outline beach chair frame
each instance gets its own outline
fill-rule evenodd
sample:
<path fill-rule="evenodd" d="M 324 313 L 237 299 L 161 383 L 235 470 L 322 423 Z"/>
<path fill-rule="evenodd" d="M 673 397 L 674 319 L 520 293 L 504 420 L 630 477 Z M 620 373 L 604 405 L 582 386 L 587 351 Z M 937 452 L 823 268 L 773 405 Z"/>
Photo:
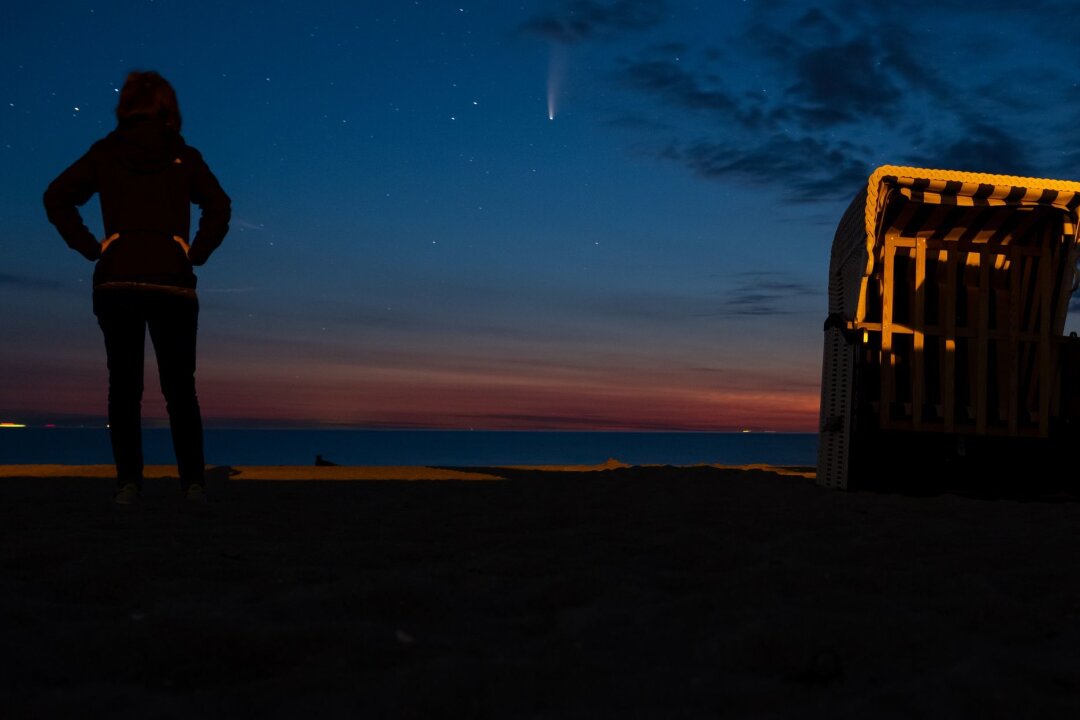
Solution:
<path fill-rule="evenodd" d="M 1050 438 L 1057 429 L 1056 419 L 1073 410 L 1063 399 L 1059 359 L 1064 356 L 1062 335 L 1070 296 L 1076 290 L 1078 250 L 1076 236 L 1080 183 L 884 165 L 876 170 L 842 216 L 833 242 L 829 273 L 829 314 L 825 325 L 817 483 L 828 487 L 853 489 L 856 475 L 874 471 L 873 463 L 888 463 L 888 444 L 900 438 L 909 446 L 921 439 L 962 453 L 966 440 L 980 438 Z"/>

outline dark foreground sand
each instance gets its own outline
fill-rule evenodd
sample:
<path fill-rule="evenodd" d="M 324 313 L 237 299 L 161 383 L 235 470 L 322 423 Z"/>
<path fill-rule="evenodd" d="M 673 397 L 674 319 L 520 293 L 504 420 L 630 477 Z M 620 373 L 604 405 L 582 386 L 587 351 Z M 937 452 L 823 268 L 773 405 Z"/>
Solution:
<path fill-rule="evenodd" d="M 766 718 L 1075 717 L 1080 708 L 1080 497 L 1064 492 L 1022 500 L 951 494 L 842 493 L 819 488 L 806 478 L 761 471 L 701 467 L 620 469 L 598 472 L 499 471 L 510 479 L 494 481 L 218 481 L 209 507 L 192 507 L 179 499 L 175 480 L 150 480 L 141 508 L 113 506 L 109 478 L 0 478 L 0 690 L 3 717 L 219 717 Z"/>

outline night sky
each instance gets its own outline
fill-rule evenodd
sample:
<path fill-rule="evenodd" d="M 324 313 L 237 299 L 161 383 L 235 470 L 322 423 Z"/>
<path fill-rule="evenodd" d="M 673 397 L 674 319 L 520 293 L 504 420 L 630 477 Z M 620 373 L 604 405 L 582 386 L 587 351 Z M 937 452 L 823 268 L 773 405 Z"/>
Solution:
<path fill-rule="evenodd" d="M 816 431 L 829 250 L 837 221 L 875 166 L 888 163 L 1077 180 L 1076 120 L 1080 109 L 1080 52 L 1069 30 L 1074 4 L 1065 1 L 920 3 L 554 0 L 550 2 L 383 0 L 379 2 L 130 0 L 113 2 L 4 3 L 0 22 L 0 419 L 38 424 L 104 420 L 106 393 L 104 348 L 89 303 L 92 265 L 67 248 L 45 217 L 40 197 L 50 180 L 114 127 L 117 91 L 130 69 L 158 69 L 178 91 L 187 142 L 200 150 L 233 201 L 233 229 L 198 276 L 201 302 L 198 390 L 207 424 L 350 425 L 373 427 L 766 430 Z M 144 415 L 165 415 L 150 361 Z M 101 234 L 97 197 L 82 209 L 90 228 Z"/>

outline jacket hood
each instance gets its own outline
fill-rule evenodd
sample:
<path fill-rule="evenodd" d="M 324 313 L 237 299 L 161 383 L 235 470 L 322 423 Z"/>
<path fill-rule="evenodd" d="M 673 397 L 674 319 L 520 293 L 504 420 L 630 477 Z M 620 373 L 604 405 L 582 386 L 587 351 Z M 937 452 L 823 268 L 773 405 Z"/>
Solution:
<path fill-rule="evenodd" d="M 149 117 L 134 117 L 121 122 L 117 128 L 106 137 L 106 144 L 111 154 L 128 170 L 138 173 L 155 173 L 160 172 L 176 161 L 185 146 L 182 136 L 159 120 Z"/>

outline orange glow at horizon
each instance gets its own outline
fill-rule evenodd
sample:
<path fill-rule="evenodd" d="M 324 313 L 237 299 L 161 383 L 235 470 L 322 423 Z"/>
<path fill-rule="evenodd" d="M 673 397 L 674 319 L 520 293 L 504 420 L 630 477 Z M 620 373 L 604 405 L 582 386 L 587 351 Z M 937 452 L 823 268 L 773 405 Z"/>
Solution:
<path fill-rule="evenodd" d="M 508 429 L 650 430 L 739 431 L 746 429 L 791 432 L 816 432 L 820 396 L 816 388 L 768 391 L 746 388 L 707 391 L 685 386 L 638 386 L 624 382 L 594 383 L 585 378 L 555 381 L 530 378 L 465 377 L 454 374 L 407 373 L 363 374 L 351 382 L 325 377 L 299 385 L 282 380 L 255 384 L 219 377 L 200 380 L 200 401 L 206 418 L 233 416 L 241 406 L 249 417 L 272 421 L 367 426 Z"/>
<path fill-rule="evenodd" d="M 671 369 L 658 362 L 614 371 L 605 364 L 575 366 L 534 363 L 514 365 L 443 354 L 441 367 L 434 368 L 430 357 L 389 363 L 319 363 L 274 359 L 235 361 L 205 358 L 198 373 L 198 392 L 204 419 L 212 423 L 257 423 L 441 429 L 738 431 L 816 432 L 819 412 L 819 387 L 807 377 L 817 369 L 704 372 Z M 12 408 L 39 423 L 65 416 L 102 418 L 106 412 L 106 373 L 103 362 L 84 364 L 76 374 L 69 368 L 26 365 L 26 377 L 36 372 L 38 379 L 17 385 L 0 382 L 0 395 L 8 398 Z M 142 417 L 156 421 L 167 417 L 152 365 L 147 371 Z"/>

